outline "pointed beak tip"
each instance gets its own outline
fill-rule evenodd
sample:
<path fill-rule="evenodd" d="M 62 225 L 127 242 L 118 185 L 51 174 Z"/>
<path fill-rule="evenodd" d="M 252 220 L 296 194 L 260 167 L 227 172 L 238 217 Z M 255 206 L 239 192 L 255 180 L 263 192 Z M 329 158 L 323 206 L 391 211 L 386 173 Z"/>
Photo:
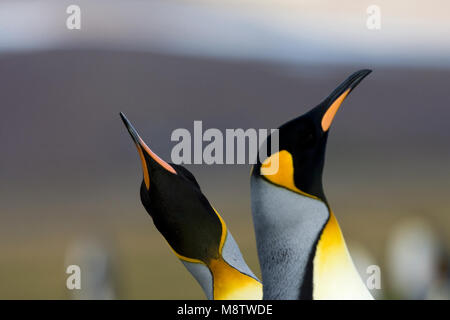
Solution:
<path fill-rule="evenodd" d="M 349 88 L 351 92 L 363 79 L 369 75 L 372 71 L 371 69 L 363 69 L 356 72 L 351 76 L 350 77 L 351 81 L 349 85 Z"/>
<path fill-rule="evenodd" d="M 336 113 L 340 106 L 344 100 L 353 89 L 368 75 L 373 71 L 369 69 L 363 69 L 355 72 L 349 77 L 337 88 L 333 92 L 325 101 L 328 101 L 325 105 L 327 109 L 323 112 L 321 123 L 322 129 L 325 133 L 329 129 Z"/>
<path fill-rule="evenodd" d="M 144 152 L 147 154 L 161 166 L 173 174 L 177 174 L 174 168 L 169 164 L 160 158 L 156 154 L 155 155 L 143 140 L 142 140 L 136 130 L 126 117 L 121 111 L 119 114 L 125 125 L 128 131 L 135 143 L 138 149 L 141 159 L 143 165 L 144 173 L 144 180 L 148 190 L 149 186 L 149 179 L 147 167 L 147 164 L 144 157 Z"/>
<path fill-rule="evenodd" d="M 119 114 L 122 120 L 127 127 L 129 126 L 129 122 L 124 113 L 120 112 Z"/>
<path fill-rule="evenodd" d="M 359 71 L 360 73 L 360 75 L 361 79 L 365 78 L 365 77 L 371 73 L 372 73 L 373 70 L 369 69 L 364 69 Z"/>
<path fill-rule="evenodd" d="M 119 112 L 120 116 L 124 124 L 135 143 L 139 143 L 139 135 L 131 123 L 122 112 Z"/>

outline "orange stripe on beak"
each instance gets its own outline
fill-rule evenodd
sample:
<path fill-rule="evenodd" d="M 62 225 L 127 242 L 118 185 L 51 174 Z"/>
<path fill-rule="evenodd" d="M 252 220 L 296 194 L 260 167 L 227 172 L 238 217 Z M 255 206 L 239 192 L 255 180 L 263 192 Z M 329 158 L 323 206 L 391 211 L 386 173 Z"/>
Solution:
<path fill-rule="evenodd" d="M 170 172 L 174 174 L 177 174 L 173 167 L 163 160 L 150 149 L 140 137 L 139 138 L 140 145 L 145 151 L 145 152 L 149 155 L 159 164 L 165 169 Z"/>
<path fill-rule="evenodd" d="M 331 105 L 325 113 L 322 118 L 321 125 L 324 132 L 328 131 L 335 116 L 338 110 L 342 103 L 349 93 L 351 89 L 348 89 L 337 98 Z"/>
<path fill-rule="evenodd" d="M 147 190 L 149 190 L 149 186 L 150 182 L 148 170 L 145 158 L 142 150 L 138 144 L 136 144 L 137 149 L 142 163 L 143 172 L 144 178 L 144 182 L 146 186 Z"/>
<path fill-rule="evenodd" d="M 342 103 L 349 94 L 367 75 L 371 73 L 371 70 L 367 69 L 363 69 L 358 71 L 354 73 L 349 77 L 342 83 L 329 95 L 327 99 L 322 102 L 318 107 L 322 114 L 321 125 L 323 132 L 327 132 L 331 125 L 336 114 Z"/>
<path fill-rule="evenodd" d="M 137 148 L 142 164 L 143 173 L 145 186 L 149 191 L 150 184 L 150 180 L 149 171 L 144 153 L 146 153 L 162 167 L 166 170 L 174 174 L 177 174 L 173 167 L 159 157 L 148 147 L 128 120 L 122 112 L 120 115 Z"/>

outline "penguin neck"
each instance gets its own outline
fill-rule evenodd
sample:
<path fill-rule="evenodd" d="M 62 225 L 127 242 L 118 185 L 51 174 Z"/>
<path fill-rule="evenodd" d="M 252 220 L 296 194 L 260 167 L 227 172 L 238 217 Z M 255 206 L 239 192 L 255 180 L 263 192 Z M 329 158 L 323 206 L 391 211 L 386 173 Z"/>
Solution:
<path fill-rule="evenodd" d="M 321 200 L 303 195 L 273 184 L 260 177 L 252 176 L 252 209 L 258 250 L 264 286 L 264 299 L 370 299 L 371 297 L 358 274 L 349 254 L 341 231 L 334 215 L 326 204 Z"/>
<path fill-rule="evenodd" d="M 305 282 L 311 283 L 310 287 L 312 288 L 311 264 L 315 246 L 319 235 L 328 219 L 328 211 L 326 205 L 321 201 L 292 191 L 274 184 L 259 176 L 252 176 L 251 182 L 252 210 L 257 246 L 263 281 L 264 299 L 296 300 L 301 296 L 305 296 L 304 292 Z M 313 297 L 311 288 L 306 296 Z"/>
<path fill-rule="evenodd" d="M 235 240 L 222 220 L 225 233 L 224 241 L 219 250 L 219 257 L 209 261 L 207 265 L 212 275 L 213 293 L 214 300 L 262 300 L 262 284 L 252 272 L 246 263 Z"/>
<path fill-rule="evenodd" d="M 218 253 L 217 257 L 204 261 L 196 260 L 186 261 L 186 259 L 181 260 L 185 266 L 197 280 L 201 286 L 207 298 L 217 300 L 262 300 L 262 285 L 245 262 L 240 251 L 238 246 L 230 232 L 226 231 L 225 240 Z"/>

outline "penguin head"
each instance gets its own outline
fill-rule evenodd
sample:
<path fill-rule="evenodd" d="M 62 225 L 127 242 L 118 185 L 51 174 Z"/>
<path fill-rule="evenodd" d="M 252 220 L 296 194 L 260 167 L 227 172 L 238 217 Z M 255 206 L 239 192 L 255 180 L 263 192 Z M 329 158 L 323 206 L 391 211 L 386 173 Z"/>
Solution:
<path fill-rule="evenodd" d="M 164 237 L 175 254 L 201 285 L 208 299 L 262 299 L 262 285 L 248 267 L 243 258 L 237 244 L 227 229 L 225 222 L 203 194 L 194 176 L 185 168 L 179 165 L 168 163 L 157 156 L 145 143 L 125 116 L 121 113 L 121 117 L 131 136 L 137 148 L 142 165 L 143 173 L 143 179 L 140 190 L 141 201 L 146 210 L 152 218 L 156 227 Z"/>
<path fill-rule="evenodd" d="M 272 183 L 298 193 L 326 201 L 322 186 L 322 175 L 325 157 L 325 151 L 328 134 L 335 115 L 342 103 L 352 90 L 369 74 L 372 70 L 361 70 L 354 73 L 341 84 L 324 100 L 318 105 L 307 113 L 284 124 L 278 129 L 279 141 L 278 151 L 271 154 L 264 160 L 254 166 L 253 176 L 260 176 Z M 267 138 L 268 151 L 273 148 L 270 147 L 273 134 Z M 267 170 L 275 163 L 278 170 Z"/>
<path fill-rule="evenodd" d="M 219 258 L 221 249 L 226 235 L 226 225 L 220 216 L 211 205 L 201 190 L 194 176 L 185 168 L 179 165 L 167 163 L 155 154 L 142 139 L 124 114 L 120 113 L 121 117 L 137 148 L 142 165 L 143 173 L 143 179 L 140 190 L 141 201 L 146 210 L 152 218 L 156 227 L 167 241 L 174 252 L 181 260 L 189 262 L 200 262 L 207 264 L 212 260 Z"/>

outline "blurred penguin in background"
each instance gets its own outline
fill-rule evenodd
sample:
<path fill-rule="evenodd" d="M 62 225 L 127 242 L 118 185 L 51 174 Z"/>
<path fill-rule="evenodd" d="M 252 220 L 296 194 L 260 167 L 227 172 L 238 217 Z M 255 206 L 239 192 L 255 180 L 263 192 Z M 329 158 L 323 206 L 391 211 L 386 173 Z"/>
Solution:
<path fill-rule="evenodd" d="M 81 289 L 76 289 L 68 290 L 72 300 L 108 300 L 117 298 L 117 280 L 115 270 L 113 254 L 111 248 L 106 245 L 101 240 L 93 239 L 80 240 L 76 241 L 70 245 L 66 253 L 65 266 L 75 265 L 80 267 L 81 278 Z"/>
<path fill-rule="evenodd" d="M 384 298 L 383 287 L 384 289 L 383 282 L 383 271 L 380 267 L 380 263 L 379 262 L 368 248 L 361 243 L 353 240 L 348 240 L 348 248 L 351 255 L 356 268 L 361 278 L 366 284 L 372 296 L 377 300 Z M 380 281 L 380 283 L 376 283 L 370 280 L 375 276 L 376 278 L 375 272 L 379 272 L 379 279 L 374 279 Z"/>
<path fill-rule="evenodd" d="M 449 266 L 449 258 L 443 241 L 439 235 L 432 227 L 429 223 L 421 218 L 412 218 L 398 224 L 394 229 L 388 241 L 387 255 L 386 259 L 390 288 L 394 298 L 419 300 L 428 299 L 450 299 Z"/>

